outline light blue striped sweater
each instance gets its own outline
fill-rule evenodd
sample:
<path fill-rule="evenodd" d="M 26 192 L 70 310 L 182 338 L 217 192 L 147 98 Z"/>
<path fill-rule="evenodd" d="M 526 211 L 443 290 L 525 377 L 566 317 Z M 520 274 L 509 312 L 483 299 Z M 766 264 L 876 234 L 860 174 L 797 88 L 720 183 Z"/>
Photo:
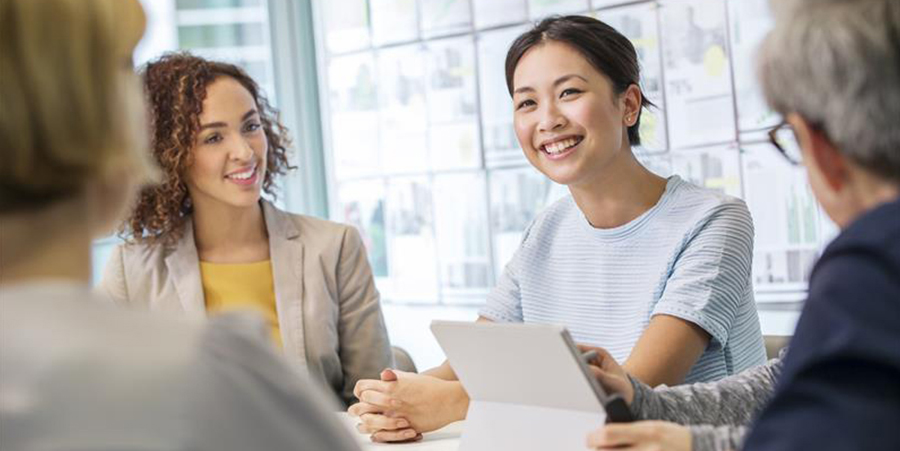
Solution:
<path fill-rule="evenodd" d="M 653 315 L 664 314 L 684 319 L 698 325 L 712 336 L 710 344 L 686 377 L 685 383 L 717 380 L 752 366 L 763 364 L 766 358 L 751 282 L 753 227 L 749 211 L 743 201 L 705 188 L 698 187 L 674 176 L 669 178 L 665 191 L 658 204 L 626 225 L 610 229 L 596 229 L 590 225 L 570 196 L 561 199 L 542 212 L 527 229 L 520 247 L 506 267 L 497 285 L 489 295 L 480 315 L 497 322 L 553 323 L 566 326 L 576 342 L 605 347 L 620 362 L 625 361 Z"/>

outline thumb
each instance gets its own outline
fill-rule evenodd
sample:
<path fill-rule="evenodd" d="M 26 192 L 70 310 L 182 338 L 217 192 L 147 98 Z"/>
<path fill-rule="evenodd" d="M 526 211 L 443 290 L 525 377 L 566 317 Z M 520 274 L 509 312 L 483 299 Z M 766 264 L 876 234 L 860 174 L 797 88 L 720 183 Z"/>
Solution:
<path fill-rule="evenodd" d="M 380 377 L 382 381 L 397 381 L 398 377 L 396 373 L 393 369 L 387 368 L 381 372 Z"/>

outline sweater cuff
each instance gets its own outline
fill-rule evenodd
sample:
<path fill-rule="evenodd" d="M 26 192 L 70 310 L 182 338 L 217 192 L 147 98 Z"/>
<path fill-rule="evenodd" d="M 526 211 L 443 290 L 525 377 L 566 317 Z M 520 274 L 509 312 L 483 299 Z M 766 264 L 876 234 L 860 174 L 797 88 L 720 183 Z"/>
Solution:
<path fill-rule="evenodd" d="M 630 407 L 632 413 L 636 420 L 648 419 L 646 418 L 647 404 L 655 394 L 652 388 L 642 382 L 629 374 L 628 377 L 632 385 L 634 391 L 634 395 Z"/>
<path fill-rule="evenodd" d="M 744 427 L 726 426 L 696 425 L 689 427 L 692 439 L 692 451 L 732 451 L 737 449 L 741 446 L 746 430 Z"/>

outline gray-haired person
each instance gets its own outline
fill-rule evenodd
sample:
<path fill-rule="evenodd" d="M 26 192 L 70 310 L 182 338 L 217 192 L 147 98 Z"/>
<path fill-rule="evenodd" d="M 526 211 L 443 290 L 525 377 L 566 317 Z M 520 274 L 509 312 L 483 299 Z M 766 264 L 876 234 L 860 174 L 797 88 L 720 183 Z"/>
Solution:
<path fill-rule="evenodd" d="M 772 2 L 777 23 L 759 50 L 759 74 L 767 100 L 786 119 L 770 133 L 778 150 L 794 163 L 805 166 L 814 195 L 842 231 L 826 249 L 811 273 L 808 297 L 789 350 L 766 364 L 716 382 L 652 389 L 628 376 L 608 354 L 601 352 L 592 369 L 606 389 L 623 393 L 636 417 L 645 421 L 604 426 L 589 435 L 588 446 L 597 449 L 719 450 L 724 449 L 766 450 L 833 449 L 900 450 L 900 299 L 900 25 L 900 0 L 796 0 Z M 786 153 L 773 137 L 780 130 L 792 130 L 800 145 L 800 155 Z"/>

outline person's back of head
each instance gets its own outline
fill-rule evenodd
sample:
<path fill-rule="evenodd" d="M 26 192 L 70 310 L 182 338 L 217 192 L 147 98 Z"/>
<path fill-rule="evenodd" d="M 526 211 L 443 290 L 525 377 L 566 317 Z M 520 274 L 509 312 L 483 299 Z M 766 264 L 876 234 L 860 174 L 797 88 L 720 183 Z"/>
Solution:
<path fill-rule="evenodd" d="M 200 325 L 150 315 L 144 312 L 118 310 L 89 294 L 91 238 L 115 225 L 139 185 L 157 174 L 147 149 L 142 95 L 130 55 L 143 33 L 145 16 L 138 0 L 0 0 L 0 209 L 0 434 L 3 450 L 142 449 L 190 449 L 195 450 L 268 449 L 353 450 L 356 444 L 322 407 L 328 404 L 269 348 L 261 320 L 222 317 Z"/>
<path fill-rule="evenodd" d="M 763 90 L 770 105 L 781 114 L 786 115 L 797 133 L 802 148 L 815 149 L 814 143 L 827 142 L 870 182 L 880 183 L 890 192 L 900 186 L 900 128 L 896 125 L 900 112 L 900 2 L 893 0 L 792 0 L 771 2 L 777 23 L 759 50 L 758 70 Z M 804 153 L 814 193 L 835 221 L 844 226 L 862 211 L 846 205 L 854 203 L 848 190 L 843 190 L 839 174 L 828 171 L 818 153 L 811 151 Z"/>
<path fill-rule="evenodd" d="M 0 5 L 0 96 L 4 105 L 0 112 L 0 215 L 4 223 L 2 242 L 4 283 L 28 277 L 26 267 L 42 266 L 35 259 L 49 259 L 48 249 L 63 235 L 70 237 L 68 247 L 84 246 L 83 241 L 110 229 L 138 185 L 155 174 L 145 151 L 146 134 L 140 88 L 131 66 L 131 53 L 143 33 L 145 17 L 137 1 L 103 0 L 1 0 Z M 85 255 L 57 255 L 51 266 L 86 265 Z"/>

